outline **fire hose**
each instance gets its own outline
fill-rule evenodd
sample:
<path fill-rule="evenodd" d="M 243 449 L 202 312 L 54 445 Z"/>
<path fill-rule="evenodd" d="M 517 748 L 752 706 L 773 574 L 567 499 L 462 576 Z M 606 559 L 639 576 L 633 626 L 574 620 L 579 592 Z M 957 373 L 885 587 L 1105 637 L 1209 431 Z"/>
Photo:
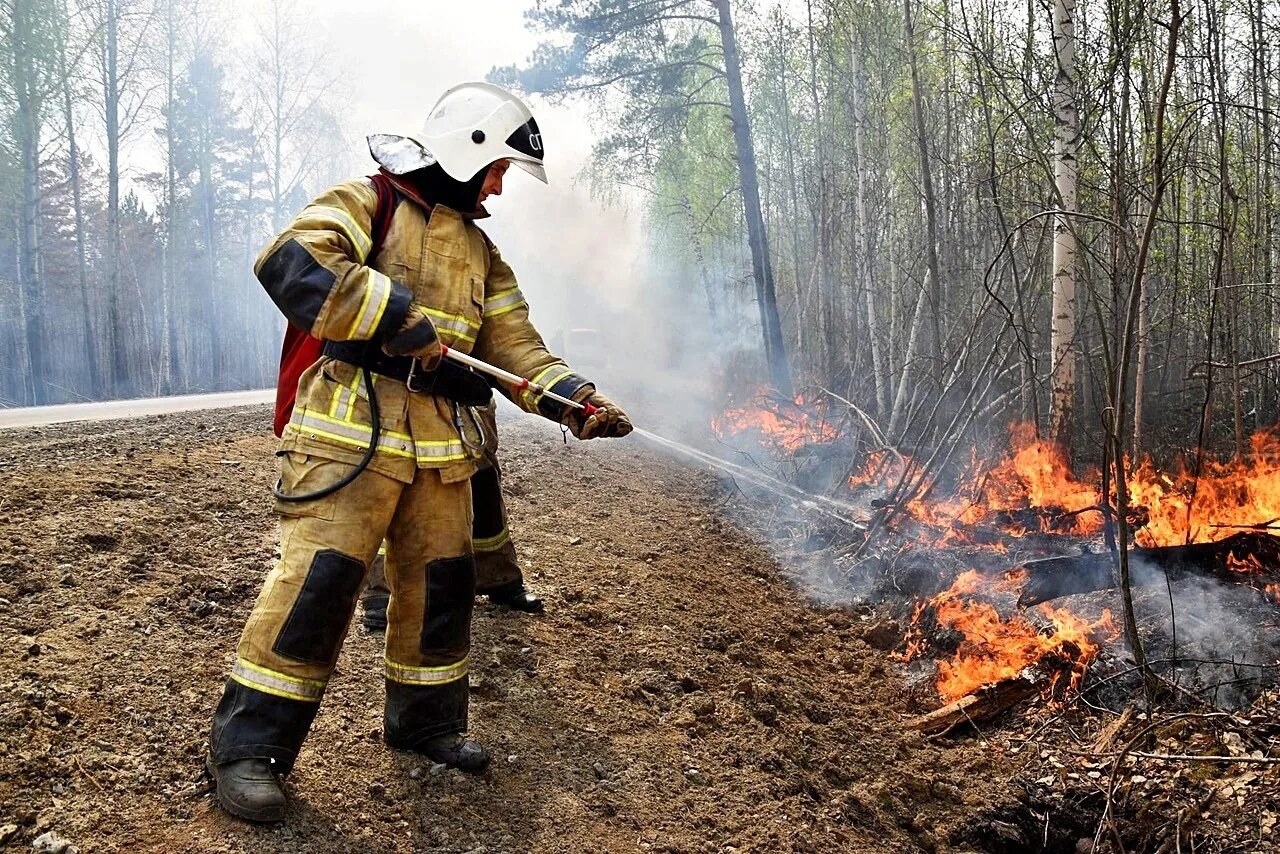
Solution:
<path fill-rule="evenodd" d="M 715 457 L 705 452 L 639 428 L 634 428 L 635 433 L 655 443 L 779 495 L 805 509 L 815 511 L 856 527 L 865 527 L 865 520 L 851 518 L 848 514 L 855 511 L 854 507 L 826 496 L 814 495 L 759 471 Z M 530 391 L 584 413 L 588 418 L 600 409 L 589 402 L 576 402 L 524 377 L 442 345 L 442 355 L 455 363 L 497 379 L 511 386 L 514 393 Z M 335 483 L 314 492 L 291 496 L 282 492 L 279 480 L 272 491 L 281 501 L 294 502 L 312 500 L 330 495 L 353 481 L 367 466 L 375 453 L 380 433 L 379 411 L 369 372 L 365 367 L 364 378 L 366 385 L 371 391 L 369 395 L 372 429 L 370 445 L 363 458 L 352 471 Z"/>
<path fill-rule="evenodd" d="M 363 381 L 369 392 L 371 431 L 370 443 L 361 459 L 350 472 L 334 483 L 310 492 L 294 494 L 283 492 L 281 479 L 272 488 L 273 496 L 282 502 L 297 503 L 327 497 L 353 482 L 368 466 L 377 450 L 381 432 L 379 407 L 370 372 L 367 367 L 362 367 Z M 513 386 L 515 392 L 530 390 L 540 395 L 582 412 L 590 418 L 599 408 L 589 403 L 579 403 L 553 392 L 549 389 L 530 380 L 450 348 L 442 343 L 441 350 L 444 357 L 464 366 L 496 378 Z M 461 436 L 462 428 L 460 423 L 455 422 Z"/>
<path fill-rule="evenodd" d="M 442 345 L 443 356 L 457 363 L 505 382 L 512 386 L 514 392 L 531 391 L 569 407 L 582 411 L 590 418 L 599 408 L 589 403 L 579 403 L 551 391 L 545 387 L 532 382 L 528 379 Z"/>
<path fill-rule="evenodd" d="M 747 481 L 758 487 L 782 496 L 805 509 L 818 512 L 858 528 L 865 528 L 865 521 L 851 518 L 848 514 L 857 510 L 853 506 L 824 496 L 810 494 L 790 484 L 763 473 L 713 456 L 705 452 L 637 427 L 632 429 L 636 434 L 655 443 Z M 584 412 L 589 417 L 599 409 L 589 403 L 578 403 L 555 393 L 526 379 L 468 355 L 443 347 L 444 356 L 460 364 L 513 385 L 516 391 L 530 389 L 548 398 Z"/>

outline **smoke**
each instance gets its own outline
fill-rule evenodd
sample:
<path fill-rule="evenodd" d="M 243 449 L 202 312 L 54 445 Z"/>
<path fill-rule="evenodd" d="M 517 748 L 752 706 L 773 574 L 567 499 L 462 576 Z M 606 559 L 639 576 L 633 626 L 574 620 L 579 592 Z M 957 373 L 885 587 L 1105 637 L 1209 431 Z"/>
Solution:
<path fill-rule="evenodd" d="M 1161 662 L 1154 666 L 1171 680 L 1222 708 L 1246 707 L 1265 684 L 1273 683 L 1280 654 L 1280 635 L 1275 604 L 1253 588 L 1222 583 L 1197 576 L 1172 577 L 1167 584 L 1165 572 L 1139 559 L 1133 561 L 1134 583 L 1142 587 L 1135 592 L 1135 611 L 1148 660 Z"/>
<path fill-rule="evenodd" d="M 723 409 L 730 367 L 743 392 L 756 386 L 750 366 L 760 348 L 754 306 L 725 284 L 744 271 L 727 267 L 698 273 L 668 245 L 637 194 L 616 194 L 610 201 L 598 198 L 582 177 L 556 181 L 545 187 L 516 175 L 499 198 L 487 204 L 493 216 L 481 223 L 512 266 L 531 307 L 531 318 L 553 351 L 625 408 L 636 424 L 680 440 L 706 445 L 711 439 L 710 420 Z M 566 114 L 551 111 L 552 121 L 567 120 Z"/>

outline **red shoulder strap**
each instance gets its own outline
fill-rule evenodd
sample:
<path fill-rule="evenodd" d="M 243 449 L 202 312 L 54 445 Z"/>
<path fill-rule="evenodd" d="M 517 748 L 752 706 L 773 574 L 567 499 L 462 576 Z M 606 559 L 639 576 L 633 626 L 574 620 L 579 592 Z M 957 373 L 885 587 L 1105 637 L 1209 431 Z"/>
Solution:
<path fill-rule="evenodd" d="M 400 198 L 398 193 L 388 176 L 380 171 L 370 176 L 377 196 L 377 205 L 371 227 L 371 248 L 365 262 L 370 263 L 378 254 L 389 228 Z"/>

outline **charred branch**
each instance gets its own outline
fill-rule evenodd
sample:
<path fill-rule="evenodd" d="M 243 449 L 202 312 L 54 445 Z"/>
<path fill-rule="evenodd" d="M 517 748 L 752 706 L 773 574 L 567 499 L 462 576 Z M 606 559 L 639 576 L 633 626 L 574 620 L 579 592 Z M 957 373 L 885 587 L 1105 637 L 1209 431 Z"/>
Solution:
<path fill-rule="evenodd" d="M 938 709 L 907 721 L 905 725 L 908 729 L 928 734 L 941 734 L 963 725 L 977 723 L 1003 713 L 1019 703 L 1039 694 L 1047 681 L 1045 675 L 1037 670 L 1028 668 L 1013 678 L 986 687 Z"/>
<path fill-rule="evenodd" d="M 1280 583 L 1280 537 L 1261 532 L 1245 531 L 1216 542 L 1148 548 L 1136 547 L 1129 554 L 1135 568 L 1133 583 L 1139 587 L 1163 581 L 1166 573 L 1175 576 L 1199 576 L 1227 583 L 1249 586 L 1261 591 Z M 1113 588 L 1115 584 L 1112 555 L 1101 553 L 1085 553 L 1026 562 L 1027 580 L 1018 601 L 1020 606 L 1030 606 L 1065 596 Z"/>

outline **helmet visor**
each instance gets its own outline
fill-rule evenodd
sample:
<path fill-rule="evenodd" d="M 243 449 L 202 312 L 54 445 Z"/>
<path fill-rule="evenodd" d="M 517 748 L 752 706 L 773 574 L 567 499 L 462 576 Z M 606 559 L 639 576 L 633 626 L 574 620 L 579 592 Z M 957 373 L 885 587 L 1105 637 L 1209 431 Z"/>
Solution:
<path fill-rule="evenodd" d="M 544 166 L 539 162 L 529 161 L 512 157 L 511 162 L 536 178 L 545 184 L 548 182 Z"/>

